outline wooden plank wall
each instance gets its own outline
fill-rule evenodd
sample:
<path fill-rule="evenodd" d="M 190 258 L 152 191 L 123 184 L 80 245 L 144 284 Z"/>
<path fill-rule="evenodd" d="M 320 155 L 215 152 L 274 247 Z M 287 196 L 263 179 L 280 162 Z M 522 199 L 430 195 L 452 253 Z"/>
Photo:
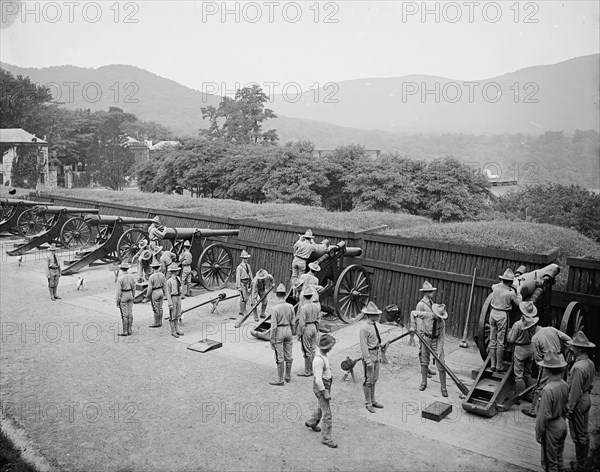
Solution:
<path fill-rule="evenodd" d="M 568 258 L 567 262 L 569 269 L 567 284 L 567 291 L 589 295 L 600 296 L 600 261 L 596 261 L 588 259 L 578 258 Z"/>

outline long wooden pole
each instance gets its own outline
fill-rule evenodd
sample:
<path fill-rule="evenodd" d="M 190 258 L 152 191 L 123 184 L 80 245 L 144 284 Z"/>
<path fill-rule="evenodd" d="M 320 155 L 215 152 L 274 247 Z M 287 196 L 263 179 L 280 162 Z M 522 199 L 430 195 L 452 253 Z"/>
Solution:
<path fill-rule="evenodd" d="M 464 327 L 462 340 L 459 345 L 462 348 L 467 348 L 468 346 L 466 339 L 467 337 L 471 310 L 472 306 L 472 302 L 477 271 L 477 266 L 474 269 L 471 286 L 469 299 L 468 304 L 468 309 Z"/>

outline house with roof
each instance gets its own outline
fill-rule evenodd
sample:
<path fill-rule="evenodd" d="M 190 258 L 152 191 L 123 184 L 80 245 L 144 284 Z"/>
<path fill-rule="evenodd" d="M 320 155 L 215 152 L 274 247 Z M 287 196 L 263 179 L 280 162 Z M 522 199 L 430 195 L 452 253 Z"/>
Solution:
<path fill-rule="evenodd" d="M 0 185 L 34 187 L 38 190 L 51 189 L 57 186 L 56 168 L 51 172 L 48 156 L 49 143 L 20 128 L 2 128 L 0 132 Z M 16 174 L 12 175 L 15 168 Z"/>

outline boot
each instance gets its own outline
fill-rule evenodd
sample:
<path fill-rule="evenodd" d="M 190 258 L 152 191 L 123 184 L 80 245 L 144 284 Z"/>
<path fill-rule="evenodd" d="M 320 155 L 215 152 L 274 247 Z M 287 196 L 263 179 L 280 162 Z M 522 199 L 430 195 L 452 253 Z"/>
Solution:
<path fill-rule="evenodd" d="M 184 333 L 180 331 L 180 328 L 181 320 L 175 320 L 174 323 L 176 331 L 176 332 L 179 336 L 183 336 L 184 334 Z"/>
<path fill-rule="evenodd" d="M 269 382 L 270 385 L 279 386 L 283 386 L 284 384 L 283 378 L 284 370 L 284 364 L 282 363 L 278 363 L 277 366 L 278 376 L 278 380 Z"/>
<path fill-rule="evenodd" d="M 131 315 L 128 320 L 128 327 L 127 331 L 128 335 L 132 336 L 132 330 L 133 318 Z"/>
<path fill-rule="evenodd" d="M 265 310 L 263 309 L 261 309 L 260 319 L 261 318 L 263 319 L 266 318 Z"/>
<path fill-rule="evenodd" d="M 291 375 L 292 361 L 286 361 L 285 364 L 285 375 L 284 380 L 289 383 L 291 379 Z"/>
<path fill-rule="evenodd" d="M 374 384 L 371 388 L 371 394 L 372 406 L 375 408 L 383 408 L 383 405 L 377 402 L 375 398 L 375 386 Z"/>
<path fill-rule="evenodd" d="M 576 460 L 570 462 L 571 470 L 574 472 L 583 472 L 585 469 L 585 464 L 587 457 L 589 446 L 589 444 L 585 444 L 575 443 Z"/>
<path fill-rule="evenodd" d="M 162 326 L 162 323 L 160 314 L 154 313 L 154 324 L 149 326 L 151 328 L 158 328 Z"/>
<path fill-rule="evenodd" d="M 334 441 L 330 439 L 330 440 L 325 441 L 324 439 L 322 442 L 322 443 L 331 448 L 336 448 L 339 446 Z"/>
<path fill-rule="evenodd" d="M 321 432 L 321 428 L 317 425 L 319 424 L 312 425 L 310 421 L 306 421 L 305 424 L 308 428 L 310 428 L 315 432 Z"/>
<path fill-rule="evenodd" d="M 537 407 L 540 395 L 540 392 L 537 390 L 535 390 L 532 396 L 532 402 L 530 408 L 524 408 L 520 411 L 524 414 L 532 418 L 536 418 L 537 414 Z"/>
<path fill-rule="evenodd" d="M 496 367 L 496 359 L 497 361 L 496 352 L 496 348 L 489 348 L 490 365 L 490 369 L 493 371 L 495 371 Z"/>
<path fill-rule="evenodd" d="M 371 394 L 371 387 L 369 386 L 363 386 L 364 393 L 365 399 L 365 405 L 367 410 L 371 413 L 375 413 L 376 410 L 373 407 L 372 399 Z"/>
<path fill-rule="evenodd" d="M 428 367 L 423 365 L 421 365 L 421 371 L 422 381 L 419 388 L 420 391 L 424 391 L 426 389 L 427 385 L 427 379 Z"/>
<path fill-rule="evenodd" d="M 55 301 L 54 291 L 53 287 L 49 287 L 49 291 L 51 300 L 54 301 Z"/>
<path fill-rule="evenodd" d="M 312 370 L 312 359 L 311 357 L 307 357 L 303 360 L 305 360 L 305 371 L 297 373 L 297 376 L 306 377 L 310 377 L 313 375 Z"/>
<path fill-rule="evenodd" d="M 441 389 L 441 393 L 443 397 L 448 397 L 448 394 L 446 386 L 446 371 L 444 370 L 440 370 L 439 372 Z"/>
<path fill-rule="evenodd" d="M 503 359 L 504 353 L 504 348 L 497 348 L 496 351 L 496 372 L 502 373 L 507 371 L 507 370 L 504 365 Z"/>
<path fill-rule="evenodd" d="M 520 393 L 524 391 L 526 387 L 525 384 L 524 380 L 515 380 L 514 388 L 514 392 L 513 393 L 514 397 L 518 396 Z M 516 405 L 520 405 L 520 399 L 515 402 Z"/>
<path fill-rule="evenodd" d="M 123 332 L 118 334 L 118 336 L 128 336 L 128 323 L 126 319 L 127 318 L 122 317 L 122 322 Z"/>
<path fill-rule="evenodd" d="M 178 338 L 179 336 L 177 333 L 177 329 L 175 323 L 177 323 L 173 320 L 171 320 L 169 321 L 171 328 L 171 333 L 173 337 Z"/>
<path fill-rule="evenodd" d="M 56 299 L 60 299 L 62 298 L 57 295 L 57 287 L 53 287 L 54 297 Z"/>

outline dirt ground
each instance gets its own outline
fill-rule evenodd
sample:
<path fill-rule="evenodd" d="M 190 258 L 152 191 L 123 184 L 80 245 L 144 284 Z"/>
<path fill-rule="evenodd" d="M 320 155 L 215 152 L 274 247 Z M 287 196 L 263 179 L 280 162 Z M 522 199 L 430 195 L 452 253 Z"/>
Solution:
<path fill-rule="evenodd" d="M 150 304 L 134 305 L 134 337 L 118 337 L 121 322 L 114 300 L 114 275 L 104 267 L 83 270 L 84 289 L 76 291 L 76 276 L 62 277 L 58 291 L 63 300 L 50 301 L 44 275 L 43 252 L 27 255 L 20 266 L 14 257 L 7 257 L 5 238 L 0 264 L 2 341 L 0 356 L 0 397 L 3 419 L 20 431 L 40 459 L 40 469 L 62 470 L 113 471 L 253 470 L 262 471 L 312 470 L 317 471 L 375 470 L 448 471 L 526 471 L 512 460 L 499 460 L 492 451 L 493 443 L 473 453 L 473 440 L 467 433 L 471 425 L 487 425 L 462 417 L 452 425 L 420 421 L 406 405 L 443 399 L 434 378 L 426 392 L 418 392 L 415 378 L 418 374 L 415 348 L 398 342 L 389 351 L 391 363 L 382 370 L 377 399 L 386 406 L 372 415 L 365 409 L 360 382 L 341 381 L 340 361 L 359 352 L 356 337 L 343 335 L 356 327 L 343 328 L 335 334 L 341 340 L 332 353 L 334 433 L 339 449 L 330 449 L 320 444 L 320 435 L 303 426 L 316 404 L 311 379 L 295 376 L 303 364 L 298 345 L 294 347 L 295 364 L 291 383 L 279 388 L 267 384 L 275 375 L 274 357 L 267 343 L 249 336 L 252 320 L 241 330 L 231 329 L 230 315 L 237 314 L 237 299 L 221 303 L 218 314 L 210 314 L 210 304 L 184 315 L 184 337 L 172 339 L 167 321 L 161 329 L 148 329 L 152 316 Z M 222 349 L 203 354 L 186 349 L 189 344 L 205 337 L 225 342 Z M 184 300 L 183 309 L 215 295 L 198 292 L 198 298 Z M 458 389 L 449 384 L 451 401 L 460 413 Z M 462 378 L 471 372 L 466 366 Z M 468 354 L 477 357 L 472 348 Z"/>

